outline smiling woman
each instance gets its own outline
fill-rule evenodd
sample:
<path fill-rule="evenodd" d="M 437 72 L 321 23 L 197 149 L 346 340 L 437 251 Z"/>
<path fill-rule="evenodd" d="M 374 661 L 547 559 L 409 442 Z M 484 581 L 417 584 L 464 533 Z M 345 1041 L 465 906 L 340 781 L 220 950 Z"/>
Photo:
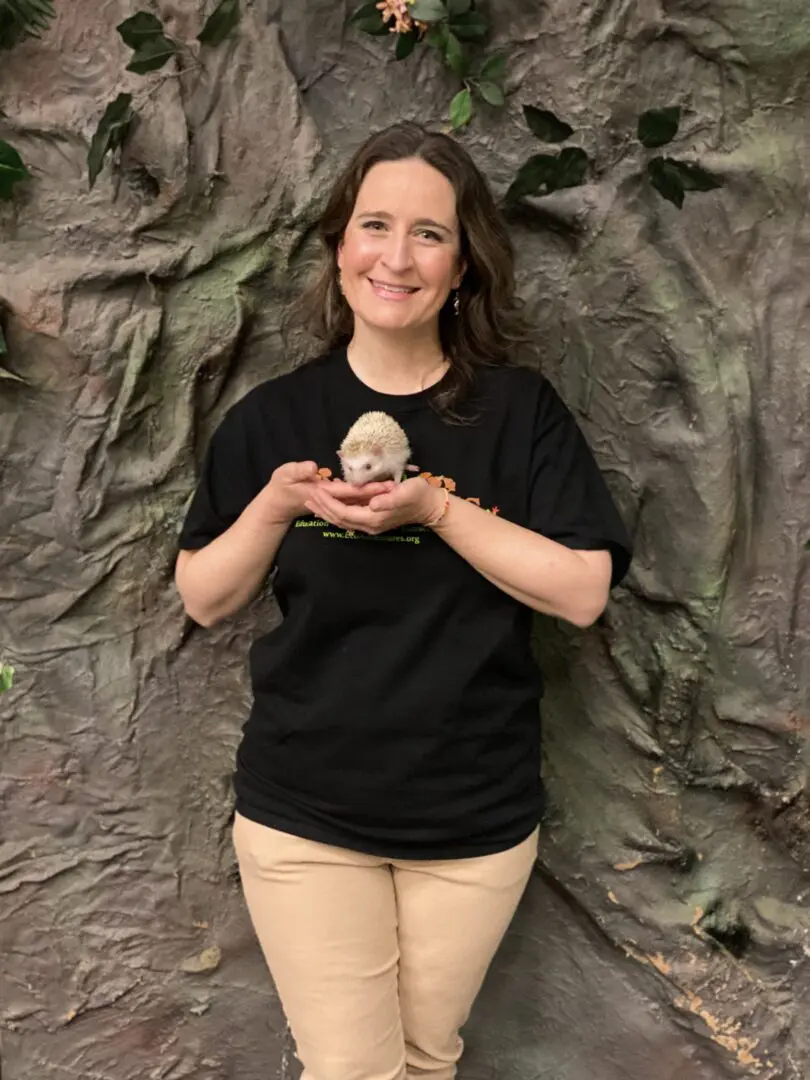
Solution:
<path fill-rule="evenodd" d="M 338 179 L 320 223 L 324 263 L 298 309 L 326 346 L 321 356 L 279 378 L 263 383 L 230 410 L 213 439 L 181 534 L 176 579 L 188 613 L 206 626 L 229 615 L 257 593 L 275 563 L 274 587 L 284 618 L 280 628 L 257 640 L 250 655 L 254 702 L 237 758 L 234 838 L 247 905 L 294 1034 L 306 1080 L 400 1080 L 417 1074 L 452 1080 L 462 1050 L 459 1032 L 532 870 L 543 803 L 537 706 L 542 684 L 530 649 L 531 611 L 543 611 L 584 627 L 597 618 L 630 562 L 630 543 L 586 442 L 552 386 L 537 371 L 514 364 L 512 355 L 528 337 L 515 305 L 512 246 L 484 179 L 461 145 L 413 124 L 399 124 L 368 139 Z M 394 432 L 418 476 L 362 485 L 334 478 L 358 418 L 365 418 L 363 446 Z"/>
<path fill-rule="evenodd" d="M 419 337 L 425 349 L 439 353 L 441 345 L 437 339 L 438 315 L 451 290 L 458 289 L 465 269 L 460 250 L 460 239 L 453 186 L 441 173 L 421 159 L 411 159 L 380 163 L 371 168 L 361 185 L 352 214 L 337 249 L 337 261 L 343 294 L 354 315 L 354 346 L 360 352 L 366 331 L 374 328 L 405 331 L 414 345 Z"/>
<path fill-rule="evenodd" d="M 432 403 L 449 421 L 463 422 L 471 417 L 476 367 L 503 364 L 531 345 L 532 334 L 522 318 L 515 297 L 513 249 L 507 230 L 486 182 L 464 149 L 452 139 L 408 123 L 391 126 L 370 138 L 358 150 L 335 185 L 319 224 L 323 258 L 315 279 L 291 310 L 291 320 L 305 327 L 329 350 L 351 345 L 354 357 L 366 353 L 373 363 L 372 329 L 381 318 L 385 329 L 395 330 L 399 319 L 412 347 L 442 360 L 427 373 L 436 381 L 446 372 Z M 397 301 L 399 296 L 414 297 L 395 309 L 371 304 L 372 299 Z M 389 383 L 396 377 L 389 362 L 384 373 Z M 413 362 L 406 362 L 413 386 Z"/>

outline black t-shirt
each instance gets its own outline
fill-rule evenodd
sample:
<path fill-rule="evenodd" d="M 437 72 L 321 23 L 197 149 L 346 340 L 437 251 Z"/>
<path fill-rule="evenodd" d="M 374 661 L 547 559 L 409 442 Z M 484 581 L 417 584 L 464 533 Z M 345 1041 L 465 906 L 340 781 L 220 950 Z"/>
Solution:
<path fill-rule="evenodd" d="M 274 587 L 284 621 L 252 645 L 250 661 L 254 702 L 238 752 L 235 780 L 238 812 L 261 823 L 305 838 L 393 858 L 456 858 L 503 851 L 529 836 L 542 814 L 539 701 L 543 685 L 530 648 L 532 612 L 485 579 L 428 528 L 410 526 L 376 537 L 347 533 L 309 515 L 293 522 L 277 554 Z M 178 545 L 198 550 L 229 527 L 284 461 L 312 460 L 340 475 L 336 451 L 349 427 L 364 411 L 383 410 L 396 417 L 408 434 L 414 463 L 462 497 L 574 549 L 610 549 L 614 584 L 625 574 L 630 558 L 630 542 L 592 455 L 572 416 L 545 377 L 525 368 L 482 368 L 479 375 L 479 421 L 471 426 L 449 425 L 429 406 L 430 390 L 404 396 L 378 393 L 359 381 L 340 350 L 257 387 L 231 408 L 213 436 Z"/>

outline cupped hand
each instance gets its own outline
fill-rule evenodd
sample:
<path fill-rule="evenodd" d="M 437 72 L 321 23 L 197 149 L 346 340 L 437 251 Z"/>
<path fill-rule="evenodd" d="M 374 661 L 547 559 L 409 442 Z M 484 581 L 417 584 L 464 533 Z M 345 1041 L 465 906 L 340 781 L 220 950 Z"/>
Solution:
<path fill-rule="evenodd" d="M 307 512 L 309 502 L 324 485 L 329 485 L 347 505 L 365 505 L 374 497 L 388 492 L 394 485 L 389 482 L 368 484 L 362 487 L 356 487 L 337 480 L 331 481 L 323 479 L 319 473 L 317 463 L 310 461 L 285 463 L 274 471 L 262 494 L 269 522 L 287 525 Z"/>
<path fill-rule="evenodd" d="M 396 485 L 392 483 L 365 485 L 359 488 L 339 481 L 321 482 L 306 503 L 306 508 L 336 527 L 376 535 L 410 524 L 424 524 L 437 516 L 445 497 L 441 489 L 431 485 L 424 478 L 416 477 Z M 388 491 L 380 493 L 367 491 L 381 486 L 388 487 Z M 357 499 L 357 492 L 368 493 L 368 499 Z"/>

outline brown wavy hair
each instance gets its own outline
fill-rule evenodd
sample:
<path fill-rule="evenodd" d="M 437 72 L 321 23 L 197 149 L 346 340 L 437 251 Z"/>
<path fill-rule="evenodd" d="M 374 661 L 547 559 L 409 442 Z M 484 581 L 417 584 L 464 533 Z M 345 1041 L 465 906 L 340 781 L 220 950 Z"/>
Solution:
<path fill-rule="evenodd" d="M 306 328 L 329 350 L 347 346 L 353 334 L 353 313 L 338 287 L 337 250 L 353 211 L 362 180 L 375 164 L 418 157 L 441 172 L 454 187 L 461 239 L 461 257 L 467 266 L 458 291 L 459 315 L 455 315 L 452 292 L 439 314 L 440 343 L 451 366 L 431 402 L 448 422 L 470 422 L 469 408 L 476 386 L 476 369 L 481 365 L 512 364 L 516 353 L 531 341 L 515 295 L 514 250 L 504 222 L 485 179 L 465 149 L 450 136 L 430 131 L 413 122 L 399 122 L 369 137 L 359 148 L 335 182 L 317 228 L 323 252 L 318 270 L 290 313 L 292 320 Z"/>

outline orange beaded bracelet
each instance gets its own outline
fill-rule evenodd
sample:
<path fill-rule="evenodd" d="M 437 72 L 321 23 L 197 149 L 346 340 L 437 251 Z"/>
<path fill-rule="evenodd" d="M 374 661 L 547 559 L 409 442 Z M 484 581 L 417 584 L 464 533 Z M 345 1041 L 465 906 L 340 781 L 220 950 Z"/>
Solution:
<path fill-rule="evenodd" d="M 448 511 L 450 500 L 450 493 L 446 488 L 443 489 L 444 495 L 444 502 L 443 506 L 436 517 L 432 520 L 425 521 L 425 525 L 430 528 L 437 526 L 444 518 Z"/>

